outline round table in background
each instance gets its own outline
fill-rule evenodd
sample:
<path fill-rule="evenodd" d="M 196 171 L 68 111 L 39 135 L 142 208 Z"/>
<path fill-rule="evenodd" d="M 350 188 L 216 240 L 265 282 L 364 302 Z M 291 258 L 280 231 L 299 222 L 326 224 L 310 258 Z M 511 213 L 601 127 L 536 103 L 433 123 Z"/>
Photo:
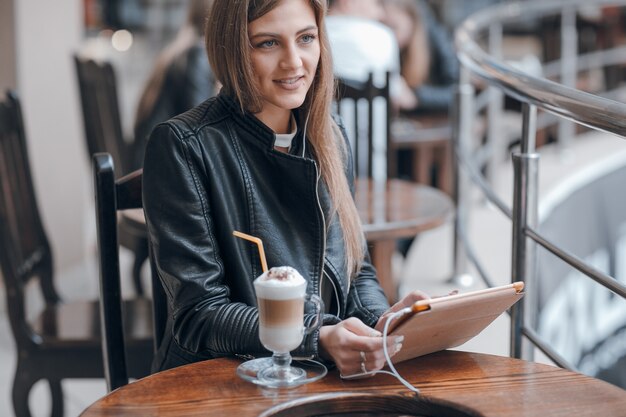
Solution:
<path fill-rule="evenodd" d="M 376 269 L 378 278 L 382 288 L 391 304 L 397 300 L 397 288 L 393 279 L 392 268 L 392 256 L 396 248 L 397 240 L 403 238 L 412 238 L 425 231 L 438 227 L 451 220 L 454 214 L 454 203 L 448 195 L 433 187 L 412 182 L 394 179 L 385 181 L 377 181 L 370 179 L 357 178 L 355 185 L 355 203 L 361 219 L 365 236 L 368 243 L 372 263 Z"/>

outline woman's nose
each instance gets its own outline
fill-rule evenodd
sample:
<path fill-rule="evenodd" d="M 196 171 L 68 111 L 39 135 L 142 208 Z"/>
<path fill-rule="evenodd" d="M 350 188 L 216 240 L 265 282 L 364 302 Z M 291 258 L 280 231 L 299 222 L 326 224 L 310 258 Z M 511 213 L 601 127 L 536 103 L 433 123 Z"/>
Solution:
<path fill-rule="evenodd" d="M 302 66 L 302 60 L 299 49 L 296 45 L 288 45 L 285 49 L 280 64 L 282 68 L 289 69 L 294 68 L 298 68 Z"/>

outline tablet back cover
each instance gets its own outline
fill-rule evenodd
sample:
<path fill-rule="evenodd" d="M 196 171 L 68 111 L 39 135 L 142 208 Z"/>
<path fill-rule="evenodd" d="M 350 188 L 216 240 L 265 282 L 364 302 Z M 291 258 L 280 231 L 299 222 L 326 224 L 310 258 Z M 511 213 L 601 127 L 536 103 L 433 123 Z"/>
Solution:
<path fill-rule="evenodd" d="M 477 335 L 507 309 L 521 298 L 524 294 L 520 289 L 524 283 L 517 283 L 500 287 L 496 287 L 467 293 L 419 301 L 417 304 L 430 306 L 428 310 L 412 314 L 409 318 L 402 321 L 391 331 L 389 335 L 404 335 L 403 348 L 391 360 L 396 363 L 430 353 L 458 346 L 468 341 Z"/>

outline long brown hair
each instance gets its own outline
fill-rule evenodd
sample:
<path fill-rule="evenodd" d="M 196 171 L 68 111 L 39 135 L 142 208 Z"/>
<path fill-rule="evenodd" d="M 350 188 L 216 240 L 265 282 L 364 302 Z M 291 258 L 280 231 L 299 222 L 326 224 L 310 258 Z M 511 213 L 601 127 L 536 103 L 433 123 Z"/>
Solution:
<path fill-rule="evenodd" d="M 191 47 L 203 37 L 206 18 L 208 12 L 214 0 L 190 0 L 185 23 L 178 32 L 175 39 L 168 45 L 158 57 L 153 70 L 140 98 L 135 117 L 135 125 L 139 125 L 152 111 L 157 101 L 169 67 L 179 54 Z"/>
<path fill-rule="evenodd" d="M 334 92 L 334 80 L 330 47 L 324 23 L 324 17 L 326 13 L 326 0 L 308 0 L 316 16 L 320 49 L 320 57 L 315 78 L 301 107 L 303 113 L 310 115 L 306 133 L 318 162 L 322 178 L 328 188 L 333 204 L 333 213 L 338 215 L 342 230 L 346 249 L 346 264 L 349 279 L 360 267 L 364 251 L 364 240 L 359 216 L 352 198 L 344 171 L 344 159 L 347 154 L 344 140 L 336 134 L 338 130 L 331 117 L 331 104 Z M 262 109 L 261 95 L 254 81 L 250 55 L 251 48 L 248 36 L 248 24 L 274 9 L 282 0 L 216 0 L 208 17 L 205 31 L 207 54 L 216 78 L 222 85 L 222 91 L 236 99 L 243 110 L 255 113 Z"/>
<path fill-rule="evenodd" d="M 410 87 L 415 88 L 423 84 L 428 80 L 431 60 L 428 36 L 425 25 L 421 16 L 420 9 L 415 0 L 385 0 L 383 4 L 385 8 L 393 7 L 398 9 L 409 17 L 413 26 L 413 30 L 408 44 L 400 49 L 401 73 L 402 76 Z"/>

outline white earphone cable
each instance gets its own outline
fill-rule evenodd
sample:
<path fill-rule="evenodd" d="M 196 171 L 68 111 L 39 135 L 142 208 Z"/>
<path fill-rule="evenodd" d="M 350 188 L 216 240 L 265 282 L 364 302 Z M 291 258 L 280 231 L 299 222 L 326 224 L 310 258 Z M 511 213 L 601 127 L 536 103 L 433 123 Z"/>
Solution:
<path fill-rule="evenodd" d="M 388 374 L 393 376 L 399 380 L 402 384 L 410 390 L 418 394 L 420 393 L 419 389 L 415 387 L 407 381 L 398 373 L 391 360 L 387 345 L 387 341 L 389 326 L 392 321 L 402 316 L 411 312 L 411 308 L 406 308 L 390 315 L 385 322 L 382 338 L 383 338 L 383 352 L 390 371 L 382 370 L 363 372 L 350 375 L 345 375 L 341 374 L 341 379 L 352 379 L 379 374 Z"/>

